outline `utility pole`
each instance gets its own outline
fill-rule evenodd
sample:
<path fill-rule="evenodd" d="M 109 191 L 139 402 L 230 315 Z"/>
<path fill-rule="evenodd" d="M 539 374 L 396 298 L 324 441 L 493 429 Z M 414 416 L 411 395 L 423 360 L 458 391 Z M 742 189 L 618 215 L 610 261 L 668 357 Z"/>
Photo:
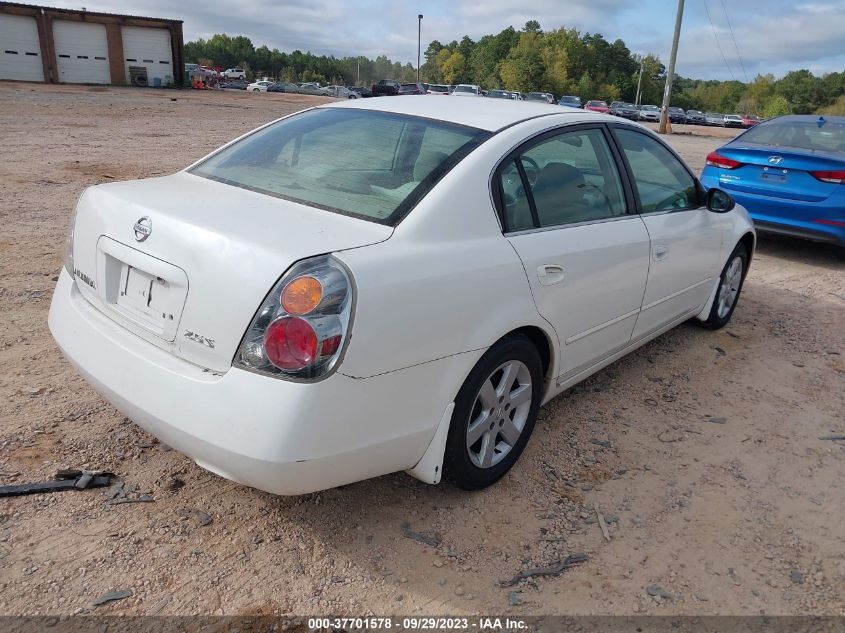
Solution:
<path fill-rule="evenodd" d="M 636 93 L 635 101 L 635 105 L 639 105 L 641 94 L 641 87 L 643 71 L 644 62 L 644 58 L 641 60 L 639 74 L 638 83 Z"/>
<path fill-rule="evenodd" d="M 661 111 L 659 128 L 658 132 L 664 135 L 667 131 L 668 109 L 670 101 L 672 83 L 674 75 L 682 21 L 684 6 L 684 0 L 678 0 L 678 6 L 675 25 L 674 34 L 669 63 L 668 72 L 666 80 Z"/>
<path fill-rule="evenodd" d="M 421 42 L 421 22 L 423 18 L 423 14 L 418 14 L 418 48 L 417 71 L 417 83 L 420 84 L 420 64 Z"/>
<path fill-rule="evenodd" d="M 643 84 L 643 63 L 645 62 L 645 58 L 640 60 L 640 77 L 637 81 L 637 95 L 634 99 L 634 105 L 640 105 L 640 90 Z"/>

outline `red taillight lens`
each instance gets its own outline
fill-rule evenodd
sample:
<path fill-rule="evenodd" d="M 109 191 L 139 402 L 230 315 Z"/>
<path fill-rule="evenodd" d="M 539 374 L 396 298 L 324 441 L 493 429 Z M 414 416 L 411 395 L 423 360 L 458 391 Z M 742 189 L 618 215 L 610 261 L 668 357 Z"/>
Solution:
<path fill-rule="evenodd" d="M 845 184 L 845 170 L 836 170 L 834 171 L 811 171 L 810 174 L 820 181 L 836 184 Z"/>
<path fill-rule="evenodd" d="M 743 163 L 721 155 L 717 152 L 712 152 L 706 156 L 706 165 L 724 169 L 734 169 L 741 166 Z"/>
<path fill-rule="evenodd" d="M 304 319 L 297 317 L 284 317 L 276 320 L 267 328 L 264 338 L 264 350 L 269 361 L 275 366 L 284 370 L 300 370 L 313 363 L 317 356 L 318 338 L 314 328 Z"/>
<path fill-rule="evenodd" d="M 348 270 L 331 256 L 319 256 L 298 262 L 280 279 L 259 308 L 243 339 L 233 362 L 236 366 L 267 375 L 281 378 L 288 377 L 302 381 L 318 380 L 330 374 L 341 361 L 351 322 L 353 303 L 353 285 Z"/>

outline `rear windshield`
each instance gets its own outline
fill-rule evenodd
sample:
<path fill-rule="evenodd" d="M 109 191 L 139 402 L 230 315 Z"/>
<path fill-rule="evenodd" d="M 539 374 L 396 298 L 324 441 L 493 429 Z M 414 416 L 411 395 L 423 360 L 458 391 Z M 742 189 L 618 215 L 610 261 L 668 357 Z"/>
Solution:
<path fill-rule="evenodd" d="M 405 115 L 341 108 L 313 109 L 287 118 L 258 131 L 217 153 L 191 169 L 191 173 L 231 185 L 394 227 L 431 188 L 444 175 L 467 154 L 490 136 L 489 132 L 470 127 Z"/>
<path fill-rule="evenodd" d="M 466 92 L 475 94 L 477 93 L 477 89 L 473 87 L 469 86 L 462 85 L 458 85 L 454 90 L 456 92 Z"/>
<path fill-rule="evenodd" d="M 806 121 L 773 120 L 756 125 L 750 129 L 740 137 L 745 142 L 771 146 L 786 147 L 827 152 L 845 152 L 845 123 L 827 121 L 821 126 L 814 120 Z"/>

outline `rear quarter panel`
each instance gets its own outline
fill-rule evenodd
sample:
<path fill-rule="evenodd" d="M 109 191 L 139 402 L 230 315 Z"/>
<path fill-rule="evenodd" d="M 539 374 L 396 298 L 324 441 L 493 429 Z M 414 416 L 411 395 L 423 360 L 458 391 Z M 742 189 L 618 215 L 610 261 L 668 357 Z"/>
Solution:
<path fill-rule="evenodd" d="M 562 123 L 558 116 L 547 116 L 521 124 L 488 140 L 456 166 L 396 228 L 392 237 L 383 243 L 337 254 L 352 270 L 357 290 L 357 301 L 350 341 L 340 372 L 355 377 L 367 377 L 461 353 L 486 349 L 511 330 L 534 325 L 545 333 L 552 351 L 552 372 L 557 372 L 558 339 L 552 326 L 537 313 L 523 264 L 501 231 L 489 190 L 490 176 L 499 159 L 526 137 Z"/>

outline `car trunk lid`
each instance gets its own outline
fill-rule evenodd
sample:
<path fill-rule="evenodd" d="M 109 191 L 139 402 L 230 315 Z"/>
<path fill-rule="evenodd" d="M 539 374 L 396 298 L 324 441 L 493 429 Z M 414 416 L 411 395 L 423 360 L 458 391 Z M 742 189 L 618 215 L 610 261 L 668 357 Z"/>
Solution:
<path fill-rule="evenodd" d="M 842 185 L 821 181 L 809 172 L 841 170 L 845 169 L 845 161 L 823 152 L 817 152 L 784 147 L 775 149 L 750 145 L 727 145 L 718 150 L 718 154 L 743 164 L 739 167 L 729 170 L 719 170 L 720 184 L 727 190 L 809 202 L 820 202 L 826 200 Z"/>
<path fill-rule="evenodd" d="M 73 254 L 76 283 L 87 300 L 119 324 L 153 344 L 191 362 L 217 372 L 226 371 L 256 310 L 279 277 L 295 262 L 306 257 L 364 246 L 385 240 L 393 233 L 390 227 L 303 205 L 181 172 L 167 177 L 102 185 L 88 189 L 79 203 L 74 233 Z"/>

